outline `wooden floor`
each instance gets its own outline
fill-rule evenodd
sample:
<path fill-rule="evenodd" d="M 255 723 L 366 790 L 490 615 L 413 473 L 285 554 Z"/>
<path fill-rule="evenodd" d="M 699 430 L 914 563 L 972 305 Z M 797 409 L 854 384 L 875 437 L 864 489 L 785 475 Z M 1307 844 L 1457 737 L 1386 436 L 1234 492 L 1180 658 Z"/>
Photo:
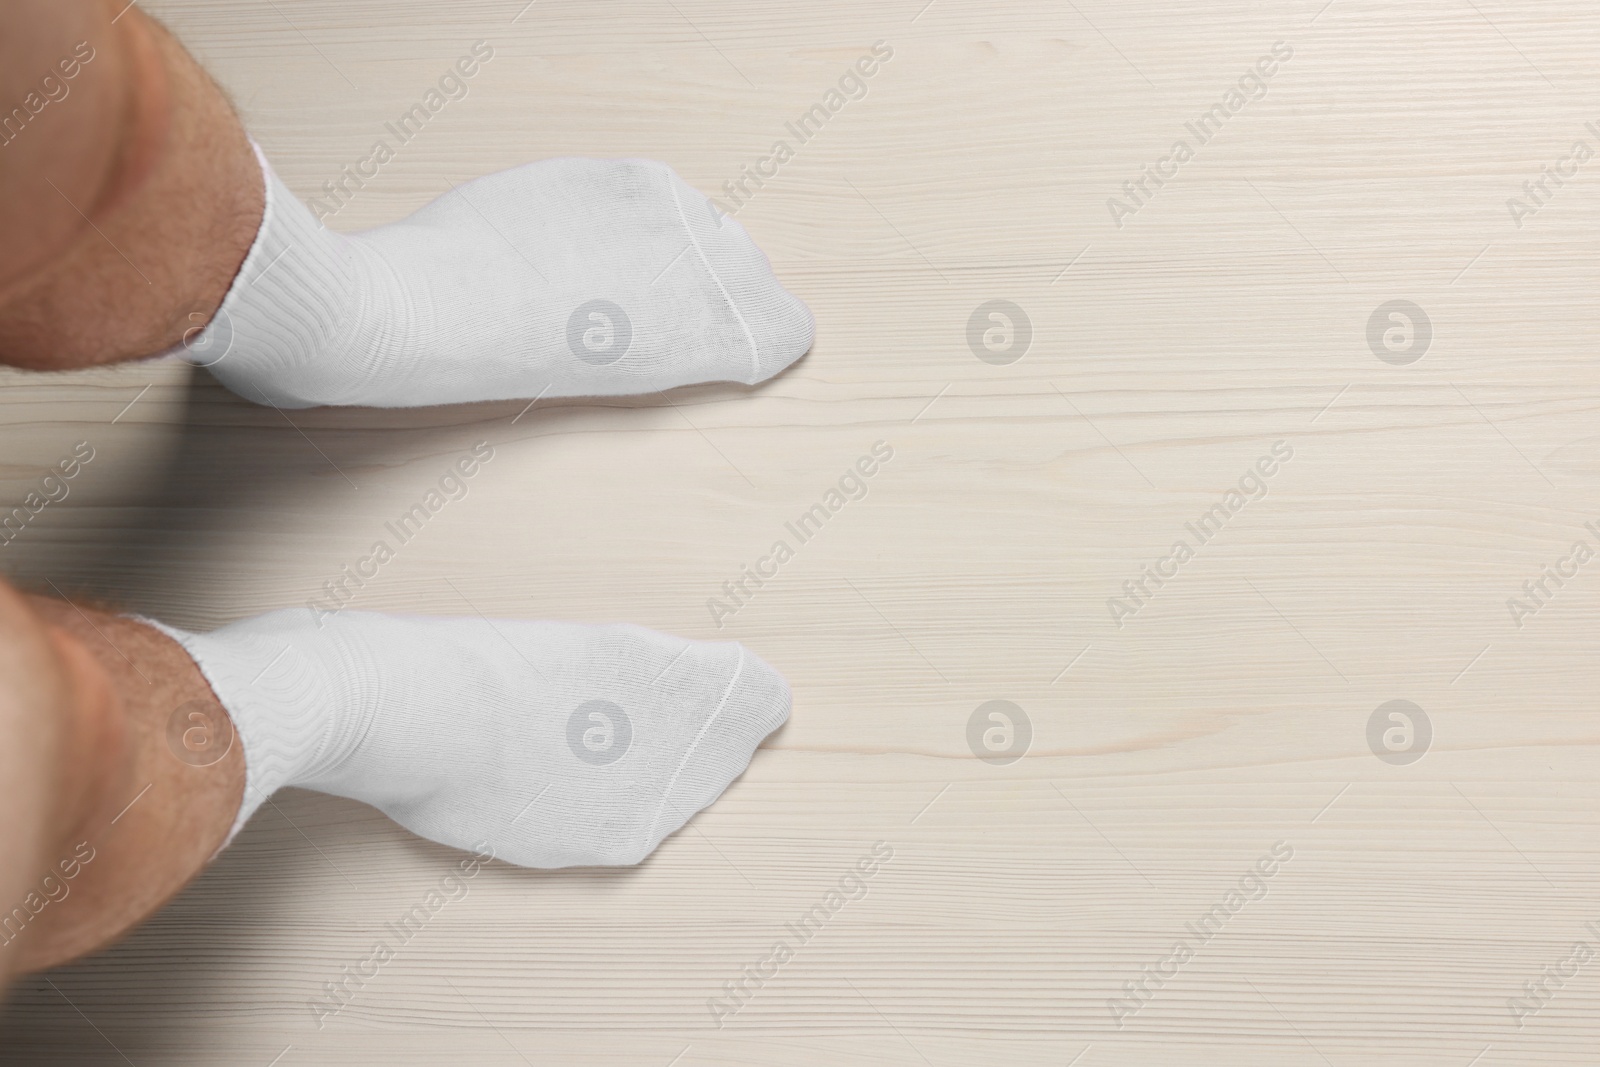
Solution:
<path fill-rule="evenodd" d="M 36 1065 L 1067 1065 L 1591 1064 L 1600 1041 L 1600 655 L 1600 362 L 1600 72 L 1600 15 L 1554 0 L 1130 2 L 567 0 L 176 0 L 149 4 L 215 73 L 292 189 L 315 197 L 481 39 L 494 57 L 330 222 L 347 230 L 398 218 L 462 179 L 549 155 L 653 156 L 726 201 L 818 317 L 817 347 L 796 369 L 758 389 L 706 386 L 651 400 L 277 414 L 172 363 L 2 380 L 0 502 L 9 507 L 80 440 L 97 454 L 71 490 L 0 554 L 5 571 L 197 628 L 310 599 L 477 440 L 496 458 L 359 596 L 365 609 L 636 622 L 687 636 L 744 640 L 793 681 L 793 719 L 721 801 L 634 871 L 541 873 L 489 865 L 331 1017 L 311 1007 L 457 859 L 358 804 L 290 790 L 168 911 L 110 953 L 17 985 L 6 1014 L 3 1062 Z M 880 441 L 894 457 L 804 545 L 785 530 Z M 789 129 L 881 41 L 893 54 L 803 143 Z M 782 538 L 795 555 L 730 615 L 708 604 Z M 794 152 L 743 204 L 721 191 L 782 139 Z M 846 877 L 874 849 L 893 854 L 866 880 Z"/>

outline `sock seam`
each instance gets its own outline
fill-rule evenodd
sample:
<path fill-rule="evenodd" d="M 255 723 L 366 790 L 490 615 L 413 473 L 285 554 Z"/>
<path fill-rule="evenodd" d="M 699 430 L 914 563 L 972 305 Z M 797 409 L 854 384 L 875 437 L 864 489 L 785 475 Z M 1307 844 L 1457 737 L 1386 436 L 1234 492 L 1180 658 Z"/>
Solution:
<path fill-rule="evenodd" d="M 685 214 L 676 186 L 671 180 L 671 170 L 661 166 L 667 177 L 666 184 L 670 192 L 683 229 L 703 266 L 718 288 L 739 322 L 751 347 L 750 361 L 752 382 L 758 381 L 760 361 L 759 348 L 750 327 L 737 303 L 733 298 L 709 260 L 694 233 Z"/>
<path fill-rule="evenodd" d="M 679 777 L 711 727 L 725 710 L 728 700 L 741 677 L 746 661 L 746 651 L 740 644 L 738 664 L 715 709 L 702 726 L 686 750 L 663 792 L 661 803 L 648 828 L 645 843 L 648 847 L 655 836 L 655 831 L 665 811 L 673 789 Z"/>

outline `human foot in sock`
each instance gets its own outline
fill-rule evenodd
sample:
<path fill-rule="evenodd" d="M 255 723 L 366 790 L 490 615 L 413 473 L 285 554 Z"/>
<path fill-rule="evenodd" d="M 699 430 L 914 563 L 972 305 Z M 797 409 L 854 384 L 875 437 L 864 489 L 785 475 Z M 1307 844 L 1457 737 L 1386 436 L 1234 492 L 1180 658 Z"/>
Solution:
<path fill-rule="evenodd" d="M 783 677 L 738 644 L 687 641 L 634 626 L 409 617 L 350 611 L 320 620 L 307 610 L 289 608 L 197 635 L 154 624 L 188 650 L 234 722 L 246 758 L 246 791 L 230 837 L 277 788 L 290 785 L 362 800 L 423 837 L 465 849 L 487 841 L 497 857 L 522 866 L 547 867 L 636 864 L 743 772 L 761 740 L 786 719 L 790 698 Z"/>
<path fill-rule="evenodd" d="M 810 311 L 778 283 L 766 258 L 736 221 L 722 214 L 664 164 L 638 160 L 557 159 L 526 165 L 462 184 L 402 221 L 348 237 L 326 229 L 261 160 L 267 196 L 260 230 L 217 314 L 176 351 L 209 369 L 224 385 L 248 399 L 284 407 L 339 405 L 402 407 L 500 399 L 638 394 L 706 381 L 762 382 L 807 352 L 814 332 Z"/>

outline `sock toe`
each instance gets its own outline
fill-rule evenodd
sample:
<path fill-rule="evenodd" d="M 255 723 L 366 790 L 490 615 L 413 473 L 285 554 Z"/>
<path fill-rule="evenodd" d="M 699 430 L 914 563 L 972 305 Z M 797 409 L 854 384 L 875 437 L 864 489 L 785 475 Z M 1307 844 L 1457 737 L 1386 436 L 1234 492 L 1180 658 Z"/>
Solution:
<path fill-rule="evenodd" d="M 814 340 L 815 319 L 806 304 L 781 286 L 768 259 L 737 220 L 717 209 L 705 196 L 685 183 L 668 169 L 673 190 L 684 220 L 709 269 L 748 330 L 754 349 L 748 376 L 738 379 L 751 385 L 776 375 L 808 352 Z"/>
<path fill-rule="evenodd" d="M 673 778 L 667 784 L 661 806 L 646 833 L 645 853 L 711 803 L 745 770 L 760 742 L 787 720 L 792 699 L 786 680 L 769 665 L 741 646 L 739 664 L 716 711 L 709 717 L 687 749 Z"/>

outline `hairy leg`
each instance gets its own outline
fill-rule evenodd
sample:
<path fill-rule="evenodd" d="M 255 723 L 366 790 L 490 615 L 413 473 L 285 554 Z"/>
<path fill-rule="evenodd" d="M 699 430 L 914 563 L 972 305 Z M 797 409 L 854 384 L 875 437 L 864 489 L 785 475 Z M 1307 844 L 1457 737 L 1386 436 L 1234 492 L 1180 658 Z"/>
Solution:
<path fill-rule="evenodd" d="M 244 757 L 228 718 L 193 662 L 181 647 L 150 626 L 84 605 L 20 594 L 0 583 L 0 658 L 8 684 L 0 699 L 0 846 L 9 861 L 0 867 L 0 966 L 9 974 L 52 967 L 111 943 L 162 906 L 199 872 L 222 843 L 241 801 L 245 776 Z"/>
<path fill-rule="evenodd" d="M 228 836 L 280 787 L 292 785 L 364 801 L 423 837 L 528 867 L 636 864 L 741 776 L 762 740 L 786 720 L 791 696 L 782 676 L 742 646 L 727 642 L 693 642 L 631 626 L 279 610 L 199 635 L 125 618 L 83 604 L 19 595 L 0 583 L 0 668 L 12 685 L 0 693 L 0 770 L 18 754 L 20 775 L 0 778 L 0 855 L 26 857 L 0 878 L 0 964 L 13 973 L 53 966 L 107 945 L 157 910 L 203 868 Z"/>
<path fill-rule="evenodd" d="M 344 404 L 404 407 L 498 399 L 642 394 L 710 380 L 755 384 L 779 373 L 810 349 L 814 328 L 810 312 L 779 280 L 744 228 L 663 165 L 640 161 L 546 160 L 464 184 L 402 222 L 350 237 L 330 232 L 254 154 L 223 94 L 170 35 L 124 0 L 12 0 L 0 12 L 0 99 L 0 141 L 0 233 L 22 237 L 0 249 L 0 362 L 36 369 L 83 367 L 157 353 L 181 343 L 225 385 L 251 400 L 291 407 Z M 482 40 L 449 73 L 459 87 L 494 55 Z M 501 238 L 485 244 L 486 226 Z"/>
<path fill-rule="evenodd" d="M 249 248 L 263 214 L 262 176 L 242 127 L 223 93 L 169 33 L 126 0 L 10 0 L 0 7 L 0 234 L 0 362 L 32 369 L 69 369 L 151 355 L 179 343 L 212 318 Z"/>

